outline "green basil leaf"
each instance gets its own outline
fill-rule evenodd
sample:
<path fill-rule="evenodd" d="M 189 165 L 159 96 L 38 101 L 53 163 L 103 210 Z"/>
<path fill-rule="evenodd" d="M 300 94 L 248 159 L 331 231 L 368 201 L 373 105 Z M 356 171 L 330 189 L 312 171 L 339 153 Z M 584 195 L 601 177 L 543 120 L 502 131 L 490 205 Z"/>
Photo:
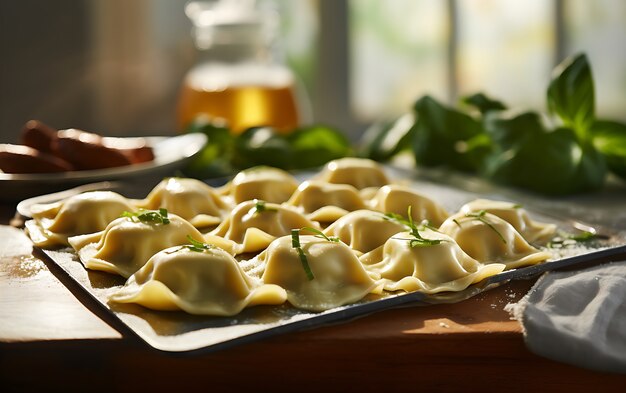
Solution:
<path fill-rule="evenodd" d="M 578 192 L 598 190 L 604 186 L 607 170 L 607 162 L 605 158 L 594 146 L 591 142 L 581 142 L 581 157 L 579 158 L 577 172 L 572 180 L 572 192 Z"/>
<path fill-rule="evenodd" d="M 339 131 L 329 127 L 321 126 L 313 126 L 295 130 L 295 131 L 285 137 L 291 147 L 294 160 L 290 164 L 290 169 L 297 169 L 312 168 L 324 165 L 329 161 L 347 156 L 351 153 L 350 141 Z"/>
<path fill-rule="evenodd" d="M 286 138 L 281 135 L 270 127 L 254 127 L 248 129 L 236 137 L 234 143 L 234 153 L 232 162 L 236 168 L 247 168 L 260 165 L 270 166 L 285 169 L 289 169 L 291 164 L 295 158 L 292 148 Z"/>
<path fill-rule="evenodd" d="M 484 117 L 484 124 L 486 133 L 490 136 L 495 145 L 502 149 L 509 149 L 519 145 L 527 143 L 536 133 L 543 133 L 547 132 L 542 124 L 539 114 L 532 112 L 526 112 L 520 113 L 509 111 L 504 112 L 493 112 Z"/>
<path fill-rule="evenodd" d="M 462 102 L 465 104 L 474 107 L 479 110 L 481 114 L 485 115 L 488 111 L 497 110 L 504 110 L 508 108 L 501 102 L 490 98 L 482 93 L 476 93 L 476 94 L 462 98 Z"/>
<path fill-rule="evenodd" d="M 426 166 L 444 165 L 464 171 L 474 171 L 478 169 L 475 163 L 465 152 L 462 145 L 475 136 L 483 132 L 481 124 L 469 115 L 444 106 L 429 96 L 425 96 L 416 102 L 414 106 L 417 120 L 412 131 L 413 135 L 413 152 L 417 163 Z"/>
<path fill-rule="evenodd" d="M 226 122 L 222 119 L 213 119 L 208 116 L 204 115 L 198 115 L 184 130 L 185 133 L 200 132 L 204 133 L 208 135 L 212 134 L 214 130 L 230 130 Z"/>
<path fill-rule="evenodd" d="M 196 177 L 206 177 L 226 175 L 240 169 L 263 165 L 287 169 L 310 168 L 320 166 L 331 160 L 343 157 L 351 153 L 350 143 L 342 133 L 329 127 L 315 126 L 298 129 L 287 135 L 278 132 L 270 127 L 254 127 L 246 130 L 239 135 L 232 135 L 228 129 L 209 122 L 201 118 L 187 129 L 192 132 L 205 132 L 209 138 L 207 145 L 194 161 L 184 170 L 185 174 Z"/>
<path fill-rule="evenodd" d="M 593 125 L 591 131 L 594 145 L 599 152 L 603 154 L 606 159 L 609 169 L 617 175 L 626 180 L 626 124 L 613 121 L 596 121 Z"/>
<path fill-rule="evenodd" d="M 378 161 L 387 161 L 400 152 L 411 148 L 412 131 L 415 123 L 415 117 L 413 113 L 408 113 L 392 121 L 387 121 L 376 123 L 367 129 L 362 139 L 359 156 L 372 159 Z"/>
<path fill-rule="evenodd" d="M 489 135 L 485 133 L 481 133 L 469 139 L 468 141 L 457 144 L 457 149 L 464 152 L 468 161 L 471 163 L 471 167 L 475 169 L 479 172 L 483 172 L 486 158 L 493 150 L 493 143 Z"/>
<path fill-rule="evenodd" d="M 494 151 L 488 156 L 486 163 L 486 175 L 495 181 L 504 184 L 528 189 L 542 194 L 561 195 L 599 189 L 603 184 L 606 171 L 606 166 L 603 158 L 592 145 L 580 142 L 574 131 L 568 128 L 559 128 L 553 131 L 547 131 L 543 126 L 538 115 L 534 113 L 525 113 L 512 117 L 492 117 L 486 124 L 488 133 L 493 136 L 495 143 Z"/>
<path fill-rule="evenodd" d="M 547 101 L 550 112 L 558 116 L 566 127 L 573 129 L 582 141 L 589 140 L 589 129 L 594 122 L 595 112 L 594 84 L 590 67 L 587 58 L 583 53 L 569 58 L 556 67 L 554 75 L 547 92 Z"/>
<path fill-rule="evenodd" d="M 233 138 L 229 130 L 223 122 L 212 122 L 207 118 L 202 116 L 195 119 L 185 131 L 186 133 L 195 132 L 200 132 L 206 134 L 208 138 L 207 143 L 203 149 L 183 170 L 184 174 L 187 176 L 199 178 L 207 178 L 228 175 L 234 171 L 230 163 L 232 157 L 233 143 Z"/>

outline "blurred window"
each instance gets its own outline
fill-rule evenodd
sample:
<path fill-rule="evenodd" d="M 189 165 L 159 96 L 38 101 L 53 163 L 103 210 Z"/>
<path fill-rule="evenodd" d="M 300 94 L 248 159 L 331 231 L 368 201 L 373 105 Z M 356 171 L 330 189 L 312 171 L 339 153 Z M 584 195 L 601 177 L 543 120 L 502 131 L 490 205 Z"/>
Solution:
<path fill-rule="evenodd" d="M 416 97 L 428 93 L 440 99 L 447 99 L 448 89 L 446 67 L 449 30 L 446 5 L 445 1 L 415 0 L 359 0 L 350 2 L 350 29 L 349 33 L 350 51 L 350 88 L 351 105 L 358 118 L 372 119 L 406 110 Z"/>
<path fill-rule="evenodd" d="M 566 0 L 564 4 L 564 54 L 567 55 L 583 51 L 589 56 L 595 83 L 597 112 L 600 116 L 625 120 L 626 92 L 626 2 L 622 0 Z"/>
<path fill-rule="evenodd" d="M 509 106 L 539 109 L 544 107 L 545 101 L 544 97 L 553 65 L 553 55 L 555 48 L 554 15 L 554 7 L 552 2 L 543 0 L 480 0 L 458 0 L 456 12 L 458 49 L 457 66 L 458 95 L 463 96 L 481 91 L 488 95 L 501 99 Z"/>

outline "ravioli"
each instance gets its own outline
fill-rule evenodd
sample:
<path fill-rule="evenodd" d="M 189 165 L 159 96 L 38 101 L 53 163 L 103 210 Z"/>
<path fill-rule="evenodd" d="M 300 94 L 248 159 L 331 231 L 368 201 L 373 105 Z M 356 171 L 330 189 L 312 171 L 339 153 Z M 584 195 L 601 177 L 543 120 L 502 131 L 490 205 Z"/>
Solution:
<path fill-rule="evenodd" d="M 483 263 L 500 263 L 505 264 L 507 269 L 536 264 L 552 257 L 550 253 L 539 250 L 529 244 L 515 229 L 512 225 L 495 215 L 482 211 L 477 213 L 459 213 L 451 217 L 442 224 L 440 230 L 455 240 L 468 255 Z"/>
<path fill-rule="evenodd" d="M 138 270 L 155 254 L 159 251 L 172 246 L 185 244 L 189 242 L 188 237 L 201 242 L 205 240 L 200 232 L 187 221 L 174 214 L 167 214 L 169 223 L 149 222 L 141 221 L 132 217 L 121 217 L 111 222 L 103 231 L 92 234 L 68 238 L 70 244 L 77 252 L 81 261 L 86 268 L 104 271 L 120 275 L 127 278 Z"/>
<path fill-rule="evenodd" d="M 167 209 L 170 213 L 175 214 L 187 220 L 193 225 L 199 228 L 218 225 L 222 221 L 222 217 L 233 207 L 223 199 L 213 188 L 201 181 L 196 179 L 171 177 L 164 179 L 154 188 L 144 200 L 138 202 L 138 207 L 146 209 L 154 209 L 163 208 Z"/>
<path fill-rule="evenodd" d="M 125 197 L 110 191 L 93 191 L 76 195 L 55 203 L 33 206 L 32 213 L 34 220 L 26 223 L 26 228 L 33 242 L 36 246 L 44 248 L 63 245 L 68 245 L 68 237 L 102 231 L 109 223 L 117 218 L 125 211 L 132 211 L 133 207 Z"/>
<path fill-rule="evenodd" d="M 131 276 L 125 285 L 117 292 L 110 297 L 111 301 L 121 303 L 135 303 L 154 310 L 181 310 L 191 314 L 219 316 L 234 316 L 247 307 L 258 305 L 278 305 L 284 303 L 287 297 L 285 290 L 277 285 L 264 285 L 247 276 L 232 256 L 222 249 L 215 247 L 201 249 L 184 246 L 174 246 L 159 252 L 152 256 L 144 266 Z"/>
<path fill-rule="evenodd" d="M 433 293 L 458 291 L 504 270 L 542 262 L 553 256 L 536 248 L 528 242 L 544 242 L 554 234 L 555 226 L 533 221 L 525 210 L 512 203 L 478 199 L 463 206 L 460 213 L 452 216 L 438 203 L 408 186 L 391 184 L 381 165 L 368 159 L 346 158 L 329 162 L 319 174 L 301 184 L 290 174 L 277 168 L 259 167 L 240 172 L 224 187 L 215 189 L 196 179 L 165 178 L 142 201 L 131 200 L 111 192 L 86 193 L 60 203 L 34 208 L 34 220 L 28 224 L 38 231 L 42 245 L 67 243 L 74 248 L 85 268 L 114 273 L 129 279 L 121 289 L 110 297 L 111 302 L 136 304 L 155 310 L 178 310 L 197 315 L 234 316 L 247 307 L 258 305 L 278 305 L 287 302 L 299 309 L 318 312 L 357 302 L 371 293 L 380 294 L 382 290 Z M 204 235 L 197 228 L 218 226 Z M 298 242 L 291 235 L 293 229 L 299 230 Z M 406 216 L 410 211 L 410 219 L 405 221 L 392 215 Z M 152 215 L 147 219 L 139 219 L 142 214 Z M 413 225 L 425 221 L 431 225 Z"/>
<path fill-rule="evenodd" d="M 290 234 L 291 230 L 306 227 L 319 228 L 318 224 L 310 220 L 300 213 L 289 207 L 257 200 L 241 202 L 222 223 L 208 235 L 225 238 L 235 244 L 231 247 L 220 245 L 233 253 L 237 254 L 262 251 L 276 238 Z"/>
<path fill-rule="evenodd" d="M 389 183 L 389 180 L 379 163 L 372 160 L 359 158 L 342 158 L 328 162 L 316 178 L 316 179 L 325 182 L 339 184 L 348 184 L 360 190 L 371 187 L 380 187 Z"/>
<path fill-rule="evenodd" d="M 351 248 L 361 253 L 366 253 L 375 249 L 381 246 L 391 237 L 397 233 L 405 231 L 406 227 L 404 225 L 392 220 L 387 219 L 382 213 L 369 210 L 359 210 L 349 213 L 336 221 L 323 231 L 328 237 L 336 237 Z"/>
<path fill-rule="evenodd" d="M 287 205 L 299 207 L 311 220 L 322 222 L 332 222 L 351 211 L 365 208 L 365 203 L 361 198 L 357 189 L 350 185 L 344 184 L 334 184 L 316 181 L 304 181 L 298 188 L 287 203 Z"/>
<path fill-rule="evenodd" d="M 387 213 L 392 213 L 406 216 L 410 206 L 413 221 L 419 223 L 424 220 L 428 221 L 430 225 L 438 227 L 449 215 L 444 208 L 434 201 L 408 187 L 397 185 L 389 185 L 381 187 L 369 204 L 372 209 Z"/>
<path fill-rule="evenodd" d="M 556 225 L 534 221 L 529 217 L 528 212 L 519 205 L 509 202 L 484 199 L 478 199 L 464 205 L 460 210 L 461 213 L 466 214 L 484 211 L 497 216 L 511 224 L 529 243 L 536 243 L 541 244 L 546 242 L 555 235 Z"/>
<path fill-rule="evenodd" d="M 363 255 L 360 259 L 368 271 L 376 275 L 384 289 L 390 291 L 404 291 L 408 292 L 419 291 L 429 294 L 447 291 L 460 291 L 472 284 L 499 273 L 506 267 L 502 264 L 483 265 L 465 253 L 452 238 L 442 233 L 426 228 L 419 230 L 420 235 L 425 239 L 438 241 L 438 244 L 412 244 L 410 239 L 414 239 L 410 232 L 401 232 L 390 238 L 383 246 Z"/>
<path fill-rule="evenodd" d="M 297 308 L 312 311 L 322 311 L 358 301 L 376 288 L 376 283 L 372 280 L 350 248 L 343 243 L 328 241 L 315 236 L 305 235 L 299 237 L 299 241 L 313 276 L 310 280 L 298 252 L 293 246 L 291 237 L 287 236 L 276 239 L 264 252 L 259 255 L 259 260 L 266 265 L 262 279 L 264 283 L 279 285 L 287 291 L 287 301 Z"/>
<path fill-rule="evenodd" d="M 251 200 L 257 199 L 272 203 L 282 203 L 287 201 L 298 187 L 298 181 L 286 171 L 276 168 L 263 166 L 259 166 L 245 170 L 240 172 L 223 188 L 222 192 L 231 197 L 235 204 Z"/>

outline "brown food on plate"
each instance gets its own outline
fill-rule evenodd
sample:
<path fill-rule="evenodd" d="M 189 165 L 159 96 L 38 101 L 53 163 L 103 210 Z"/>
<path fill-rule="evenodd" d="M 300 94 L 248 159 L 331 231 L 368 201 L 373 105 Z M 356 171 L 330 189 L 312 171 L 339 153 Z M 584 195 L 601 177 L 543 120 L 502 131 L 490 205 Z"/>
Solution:
<path fill-rule="evenodd" d="M 21 133 L 20 141 L 24 146 L 14 145 L 3 150 L 3 162 L 2 171 L 9 173 L 44 173 L 68 171 L 90 170 L 117 167 L 152 161 L 155 157 L 152 149 L 145 138 L 140 137 L 132 138 L 102 137 L 101 135 L 76 129 L 57 130 L 37 120 L 30 120 L 24 126 Z M 25 146 L 30 149 L 18 149 Z M 49 162 L 54 164 L 44 165 Z"/>
<path fill-rule="evenodd" d="M 55 154 L 73 164 L 76 169 L 83 170 L 89 170 L 116 167 L 129 165 L 133 163 L 131 159 L 121 151 L 104 146 L 102 140 L 104 138 L 99 135 L 75 129 L 68 129 L 59 131 L 53 147 Z"/>
<path fill-rule="evenodd" d="M 22 174 L 31 173 L 49 173 L 69 171 L 73 170 L 72 165 L 66 161 L 62 159 L 27 146 L 7 144 L 0 144 L 0 170 L 6 173 Z"/>
<path fill-rule="evenodd" d="M 146 139 L 141 137 L 133 138 L 103 137 L 102 140 L 102 144 L 108 148 L 118 150 L 128 156 L 131 162 L 135 164 L 154 160 L 154 154 L 152 148 L 147 143 Z"/>
<path fill-rule="evenodd" d="M 37 120 L 30 120 L 23 127 L 21 134 L 20 142 L 25 145 L 45 153 L 53 154 L 53 146 L 54 142 L 57 137 L 57 130 Z"/>

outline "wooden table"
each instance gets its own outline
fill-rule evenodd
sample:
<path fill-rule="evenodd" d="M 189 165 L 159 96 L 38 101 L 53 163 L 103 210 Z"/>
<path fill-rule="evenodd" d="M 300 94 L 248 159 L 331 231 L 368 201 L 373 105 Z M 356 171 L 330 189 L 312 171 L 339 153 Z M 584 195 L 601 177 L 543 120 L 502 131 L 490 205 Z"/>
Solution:
<path fill-rule="evenodd" d="M 457 390 L 472 391 L 587 391 L 591 389 L 606 391 L 621 391 L 626 385 L 626 376 L 595 372 L 552 361 L 532 354 L 525 347 L 521 327 L 503 308 L 508 303 L 517 301 L 532 287 L 533 281 L 515 282 L 457 304 L 393 309 L 337 325 L 288 334 L 206 355 L 188 357 L 164 355 L 148 348 L 132 336 L 121 334 L 97 316 L 101 312 L 77 291 L 72 292 L 59 280 L 64 278 L 55 268 L 32 256 L 32 245 L 22 231 L 4 224 L 0 228 L 0 391 L 114 391 L 206 391 L 372 391 L 383 392 L 403 389 L 428 392 Z M 13 206 L 3 205 L 0 210 L 6 224 L 13 211 Z"/>

